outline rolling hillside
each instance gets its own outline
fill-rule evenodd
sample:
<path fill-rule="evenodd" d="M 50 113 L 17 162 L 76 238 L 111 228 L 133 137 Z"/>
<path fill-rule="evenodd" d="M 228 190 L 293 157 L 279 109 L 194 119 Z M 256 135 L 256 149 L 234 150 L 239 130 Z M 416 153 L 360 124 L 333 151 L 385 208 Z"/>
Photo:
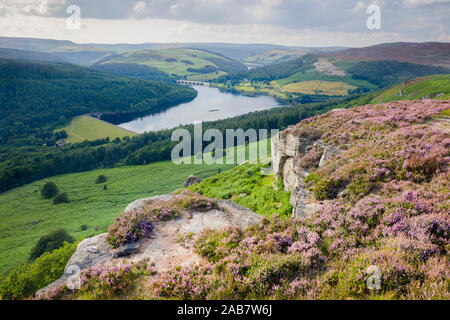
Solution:
<path fill-rule="evenodd" d="M 450 43 L 431 42 L 421 43 L 412 43 L 401 42 L 397 43 L 388 43 L 362 48 L 354 48 L 336 52 L 321 54 L 324 56 L 330 56 L 340 60 L 355 60 L 360 61 L 383 60 L 391 60 L 421 64 L 439 66 L 450 68 Z"/>
<path fill-rule="evenodd" d="M 217 86 L 231 90 L 271 94 L 287 100 L 302 101 L 306 98 L 315 100 L 325 96 L 341 96 L 354 93 L 366 92 L 378 88 L 385 88 L 400 82 L 427 75 L 450 73 L 450 69 L 444 66 L 448 65 L 450 54 L 450 45 L 445 43 L 429 43 L 425 44 L 386 44 L 375 46 L 375 54 L 370 50 L 372 47 L 357 49 L 349 49 L 332 53 L 308 54 L 300 58 L 284 62 L 250 70 L 229 76 L 223 76 L 214 82 Z M 371 51 L 371 55 L 365 54 Z"/>
<path fill-rule="evenodd" d="M 178 48 L 172 49 L 150 50 L 122 53 L 124 54 L 115 54 L 107 57 L 92 66 L 95 68 L 100 68 L 104 70 L 114 70 L 115 64 L 131 64 L 144 65 L 156 69 L 166 74 L 175 79 L 181 78 L 191 80 L 207 80 L 214 79 L 224 74 L 240 72 L 247 70 L 246 66 L 240 63 L 224 56 L 203 50 Z"/>
<path fill-rule="evenodd" d="M 79 62 L 86 66 L 91 61 L 95 54 L 105 57 L 111 53 L 122 53 L 134 51 L 188 48 L 210 51 L 243 63 L 249 66 L 257 67 L 280 62 L 297 57 L 305 53 L 338 51 L 346 48 L 338 47 L 327 47 L 321 48 L 297 47 L 269 44 L 248 44 L 226 43 L 150 43 L 130 44 L 126 43 L 110 44 L 88 43 L 80 44 L 70 41 L 66 41 L 46 39 L 23 38 L 7 37 L 0 37 L 0 48 L 9 48 L 21 50 L 44 52 L 49 53 L 53 52 L 70 59 L 73 64 Z"/>
<path fill-rule="evenodd" d="M 47 53 L 32 51 L 26 51 L 14 49 L 4 48 L 0 48 L 0 59 L 26 60 L 45 62 L 62 63 L 68 63 L 68 61 L 56 56 Z"/>
<path fill-rule="evenodd" d="M 331 52 L 340 51 L 345 49 L 343 48 L 333 47 L 319 48 L 312 48 L 304 47 L 300 48 L 292 47 L 288 47 L 284 48 L 280 48 L 263 51 L 247 57 L 243 58 L 238 61 L 240 61 L 250 68 L 264 67 L 269 65 L 281 63 L 290 60 L 298 58 L 310 53 Z"/>
<path fill-rule="evenodd" d="M 49 51 L 49 53 L 73 64 L 84 66 L 89 66 L 94 63 L 111 54 L 116 53 L 113 51 L 101 48 L 85 46 L 77 45 L 71 46 L 61 46 L 53 49 Z"/>

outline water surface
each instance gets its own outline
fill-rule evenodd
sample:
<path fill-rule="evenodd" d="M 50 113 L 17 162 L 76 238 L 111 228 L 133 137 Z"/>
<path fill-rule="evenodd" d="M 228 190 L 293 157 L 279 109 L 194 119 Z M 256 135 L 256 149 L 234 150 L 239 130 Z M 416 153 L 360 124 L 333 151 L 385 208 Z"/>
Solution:
<path fill-rule="evenodd" d="M 266 95 L 252 96 L 248 96 L 240 94 L 221 91 L 217 88 L 201 86 L 193 86 L 198 91 L 198 95 L 193 101 L 175 106 L 163 112 L 139 118 L 132 121 L 119 124 L 120 127 L 139 133 L 164 129 L 172 128 L 182 124 L 191 124 L 200 121 L 211 121 L 233 117 L 251 112 L 263 110 L 281 106 L 281 105 L 274 97 Z"/>

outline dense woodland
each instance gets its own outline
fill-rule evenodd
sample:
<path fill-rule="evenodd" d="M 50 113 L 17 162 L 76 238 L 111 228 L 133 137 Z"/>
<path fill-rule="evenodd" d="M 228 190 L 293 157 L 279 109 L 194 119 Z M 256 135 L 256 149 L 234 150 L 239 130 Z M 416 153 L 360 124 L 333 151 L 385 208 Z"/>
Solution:
<path fill-rule="evenodd" d="M 119 75 L 132 77 L 140 79 L 162 81 L 175 82 L 167 73 L 163 72 L 156 68 L 146 65 L 142 64 L 130 63 L 109 63 L 99 64 L 99 63 L 92 66 L 92 68 L 103 71 L 113 73 Z"/>

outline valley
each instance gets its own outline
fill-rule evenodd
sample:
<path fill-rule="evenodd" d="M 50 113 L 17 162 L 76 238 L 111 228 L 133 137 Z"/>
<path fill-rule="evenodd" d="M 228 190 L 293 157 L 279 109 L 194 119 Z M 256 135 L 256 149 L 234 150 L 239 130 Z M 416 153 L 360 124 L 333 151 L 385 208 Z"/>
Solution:
<path fill-rule="evenodd" d="M 116 283 L 99 286 L 95 267 L 113 272 L 101 264 L 85 271 L 95 274 L 78 289 L 70 292 L 57 287 L 48 298 L 69 299 L 189 299 L 197 296 L 203 299 L 448 299 L 444 289 L 447 280 L 429 270 L 430 264 L 442 275 L 448 257 L 448 134 L 450 87 L 449 43 L 390 43 L 358 48 L 330 47 L 305 47 L 259 44 L 197 43 L 86 44 L 67 41 L 0 37 L 0 297 L 11 299 L 33 298 L 37 290 L 59 278 L 80 241 L 103 234 L 101 246 L 110 246 L 110 256 L 142 244 L 158 253 L 158 235 L 170 236 L 171 247 L 186 249 L 198 264 L 186 267 L 184 258 L 173 253 L 169 260 L 180 264 L 152 267 L 131 264 Z M 194 136 L 194 123 L 201 121 L 204 130 L 213 129 L 222 140 L 229 130 L 278 130 L 282 133 L 257 142 L 272 151 L 271 158 L 232 164 L 177 165 L 170 160 L 176 144 L 171 135 L 179 128 Z M 387 284 L 375 292 L 366 291 L 361 275 L 369 264 L 380 264 L 386 271 Z M 70 238 L 70 244 L 59 243 L 36 259 L 30 259 L 31 250 L 62 227 Z M 250 136 L 237 140 L 239 145 L 224 151 L 234 154 L 243 148 L 249 154 Z M 161 195 L 167 196 L 139 204 L 134 210 L 124 210 L 132 201 Z M 248 227 L 247 218 L 259 224 L 246 229 L 231 225 L 235 218 Z M 197 232 L 182 234 L 174 226 L 180 224 Z M 180 275 L 191 282 L 181 288 L 174 275 Z M 206 230 L 215 223 L 229 226 L 223 229 Z M 202 139 L 199 147 L 203 150 L 212 140 Z M 388 264 L 391 259 L 398 262 L 398 270 Z M 203 85 L 180 83 L 199 80 Z M 211 213 L 221 218 L 217 221 L 207 216 Z M 189 139 L 187 146 L 195 146 L 197 142 Z M 413 238 L 410 229 L 421 237 Z"/>

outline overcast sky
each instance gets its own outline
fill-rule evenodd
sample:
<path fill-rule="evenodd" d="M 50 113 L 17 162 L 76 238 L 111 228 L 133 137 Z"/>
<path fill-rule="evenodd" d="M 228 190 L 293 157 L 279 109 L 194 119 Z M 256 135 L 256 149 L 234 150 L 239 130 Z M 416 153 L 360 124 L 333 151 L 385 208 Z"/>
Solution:
<path fill-rule="evenodd" d="M 363 0 L 359 1 L 345 0 L 142 0 L 0 0 L 0 36 L 29 37 L 61 39 L 84 43 L 196 42 L 269 43 L 300 46 L 364 46 L 383 42 L 406 41 L 439 41 L 450 42 L 450 0 Z M 381 10 L 381 30 L 369 30 L 366 23 L 369 16 L 367 9 L 370 4 L 377 4 Z M 71 5 L 77 5 L 81 12 L 81 29 L 67 28 L 68 13 L 67 8 Z"/>

